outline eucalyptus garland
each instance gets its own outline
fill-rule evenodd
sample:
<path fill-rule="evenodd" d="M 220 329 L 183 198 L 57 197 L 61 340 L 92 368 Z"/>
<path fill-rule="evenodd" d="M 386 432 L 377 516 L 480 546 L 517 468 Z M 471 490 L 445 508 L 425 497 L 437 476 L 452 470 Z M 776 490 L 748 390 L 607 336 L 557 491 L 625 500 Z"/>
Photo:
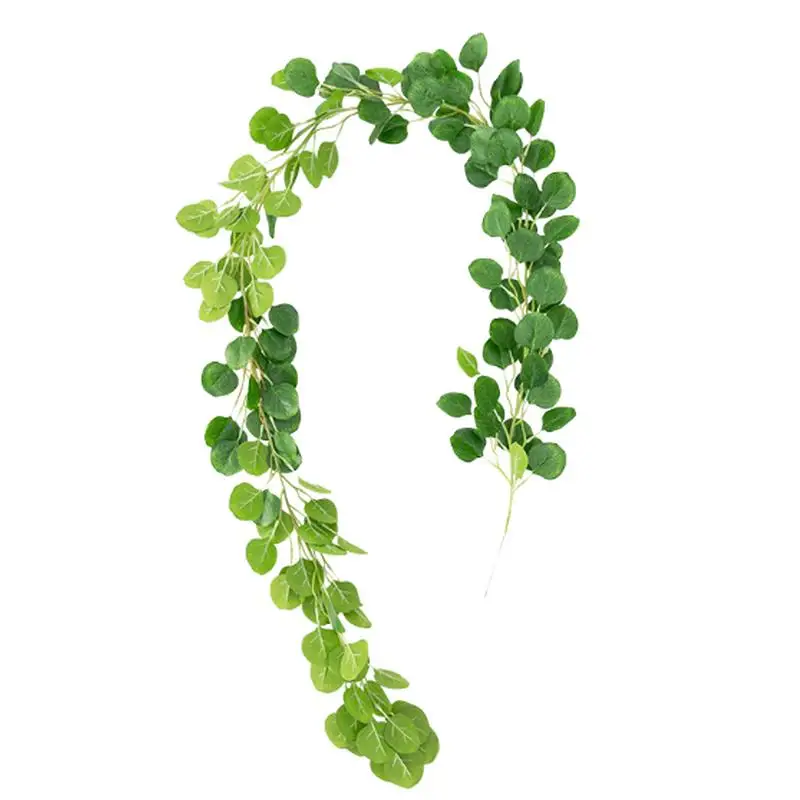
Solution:
<path fill-rule="evenodd" d="M 300 609 L 312 626 L 300 645 L 315 689 L 328 694 L 344 690 L 341 706 L 324 721 L 326 733 L 335 746 L 367 759 L 375 776 L 408 789 L 418 783 L 439 752 L 439 741 L 425 713 L 415 704 L 389 698 L 386 691 L 407 689 L 408 681 L 395 671 L 373 667 L 367 641 L 352 631 L 372 627 L 355 584 L 338 577 L 333 565 L 338 557 L 366 552 L 342 535 L 338 510 L 327 489 L 296 476 L 303 460 L 295 438 L 301 419 L 295 358 L 300 315 L 292 304 L 275 302 L 272 282 L 286 266 L 287 254 L 275 240 L 277 221 L 300 212 L 299 181 L 315 189 L 338 171 L 337 141 L 347 121 L 356 117 L 370 127 L 369 142 L 396 145 L 406 140 L 410 123 L 425 120 L 432 135 L 466 158 L 464 169 L 469 184 L 483 189 L 497 182 L 510 187 L 492 195 L 482 230 L 503 245 L 504 263 L 487 256 L 474 259 L 467 271 L 500 315 L 491 320 L 481 358 L 500 373 L 499 379 L 480 373 L 476 355 L 458 347 L 457 363 L 472 382 L 471 393 L 453 392 L 441 396 L 437 406 L 452 418 L 470 417 L 470 424 L 455 431 L 449 440 L 456 457 L 468 463 L 485 456 L 509 485 L 504 541 L 516 491 L 534 475 L 553 480 L 563 472 L 567 458 L 560 445 L 540 438 L 565 426 L 576 416 L 572 408 L 558 406 L 562 387 L 552 372 L 554 339 L 571 339 L 579 328 L 575 313 L 564 303 L 567 287 L 561 270 L 562 244 L 579 227 L 576 216 L 555 214 L 573 203 L 576 187 L 567 172 L 540 173 L 554 161 L 555 145 L 538 136 L 545 108 L 542 99 L 530 104 L 519 96 L 524 80 L 517 60 L 501 70 L 485 97 L 480 72 L 488 54 L 486 36 L 476 33 L 461 49 L 458 64 L 445 50 L 419 53 L 402 72 L 389 68 L 360 69 L 352 63 L 335 63 L 321 83 L 314 64 L 305 58 L 294 58 L 272 77 L 273 86 L 310 98 L 317 94 L 322 99 L 311 117 L 296 123 L 272 106 L 258 109 L 249 122 L 250 138 L 267 150 L 258 158 L 247 154 L 234 161 L 223 185 L 234 192 L 222 205 L 207 199 L 182 208 L 176 218 L 184 229 L 207 239 L 227 231 L 228 249 L 217 259 L 195 263 L 184 276 L 185 285 L 201 291 L 200 319 L 209 323 L 226 317 L 238 335 L 225 347 L 224 360 L 209 362 L 202 371 L 202 387 L 214 397 L 236 395 L 231 415 L 212 418 L 204 433 L 213 468 L 224 475 L 248 474 L 231 492 L 229 506 L 235 517 L 254 526 L 244 554 L 253 572 L 265 576 L 276 568 L 280 548 L 287 561 L 271 582 L 270 594 L 279 610 Z M 537 431 L 525 419 L 532 406 L 545 410 Z"/>

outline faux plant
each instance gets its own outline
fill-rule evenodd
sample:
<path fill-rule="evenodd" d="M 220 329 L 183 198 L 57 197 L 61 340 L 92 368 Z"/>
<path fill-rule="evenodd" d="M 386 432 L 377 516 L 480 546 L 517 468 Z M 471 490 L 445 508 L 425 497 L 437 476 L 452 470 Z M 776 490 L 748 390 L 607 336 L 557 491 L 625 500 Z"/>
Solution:
<path fill-rule="evenodd" d="M 275 240 L 277 221 L 301 211 L 298 182 L 316 189 L 336 172 L 339 160 L 337 141 L 347 120 L 356 118 L 370 126 L 369 143 L 398 144 L 406 140 L 410 121 L 429 120 L 430 134 L 466 158 L 465 175 L 471 186 L 510 185 L 492 196 L 482 227 L 504 252 L 503 263 L 487 256 L 474 259 L 467 270 L 498 312 L 482 350 L 483 362 L 500 372 L 500 379 L 480 374 L 476 356 L 459 347 L 456 360 L 472 384 L 472 391 L 443 394 L 437 404 L 450 417 L 470 417 L 470 424 L 455 431 L 450 440 L 455 456 L 468 463 L 484 456 L 502 474 L 510 489 L 504 541 L 516 491 L 534 475 L 550 480 L 561 475 L 567 461 L 562 447 L 541 437 L 562 428 L 576 416 L 572 408 L 558 406 L 562 387 L 552 373 L 554 339 L 571 339 L 579 328 L 574 312 L 563 303 L 567 289 L 561 269 L 562 242 L 577 230 L 578 218 L 558 213 L 572 204 L 576 186 L 566 172 L 541 173 L 554 161 L 555 145 L 537 136 L 545 113 L 542 99 L 530 104 L 519 96 L 524 80 L 517 60 L 500 71 L 486 98 L 479 74 L 488 54 L 485 36 L 472 35 L 460 52 L 459 65 L 445 50 L 418 54 L 402 72 L 387 67 L 362 70 L 350 63 L 335 63 L 321 83 L 313 62 L 296 57 L 272 77 L 273 86 L 307 97 L 321 96 L 313 116 L 296 123 L 272 106 L 259 109 L 250 120 L 250 137 L 267 150 L 258 158 L 247 154 L 235 160 L 223 185 L 234 192 L 221 206 L 208 199 L 183 207 L 176 217 L 183 228 L 206 239 L 225 232 L 228 247 L 216 260 L 198 262 L 185 274 L 185 285 L 201 291 L 200 319 L 209 323 L 226 317 L 237 334 L 224 350 L 224 360 L 211 362 L 202 370 L 202 387 L 213 396 L 236 395 L 231 415 L 214 417 L 204 432 L 212 466 L 225 476 L 248 473 L 232 490 L 229 505 L 233 514 L 253 527 L 244 555 L 253 571 L 264 576 L 275 569 L 281 549 L 286 562 L 271 582 L 271 598 L 280 610 L 300 609 L 311 625 L 301 645 L 314 687 L 325 694 L 344 690 L 342 704 L 324 723 L 332 744 L 368 760 L 375 776 L 408 789 L 418 783 L 439 752 L 439 741 L 422 709 L 402 700 L 391 701 L 386 690 L 404 690 L 409 684 L 398 672 L 373 667 L 367 641 L 352 632 L 371 627 L 355 584 L 338 578 L 333 565 L 338 557 L 365 552 L 343 536 L 339 513 L 326 488 L 296 476 L 303 460 L 295 436 L 301 421 L 295 357 L 300 315 L 290 303 L 275 303 L 272 282 L 286 266 L 286 252 Z M 536 431 L 525 419 L 532 407 L 547 409 Z"/>

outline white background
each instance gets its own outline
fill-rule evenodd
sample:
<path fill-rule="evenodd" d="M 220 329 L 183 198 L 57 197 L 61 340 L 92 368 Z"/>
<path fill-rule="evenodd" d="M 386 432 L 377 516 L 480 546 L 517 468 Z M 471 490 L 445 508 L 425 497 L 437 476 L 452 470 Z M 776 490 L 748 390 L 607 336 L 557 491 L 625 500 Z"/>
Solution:
<path fill-rule="evenodd" d="M 248 139 L 247 119 L 261 105 L 277 104 L 298 119 L 314 104 L 271 88 L 270 75 L 294 55 L 311 57 L 323 73 L 334 59 L 401 69 L 418 50 L 458 49 L 478 29 L 489 35 L 488 82 L 511 58 L 522 58 L 525 98 L 548 101 L 542 134 L 557 143 L 557 161 L 577 181 L 581 230 L 567 245 L 563 264 L 582 329 L 575 341 L 558 344 L 554 369 L 579 417 L 557 437 L 570 456 L 560 481 L 530 483 L 521 498 L 492 594 L 484 603 L 483 590 L 502 524 L 504 486 L 487 465 L 456 462 L 447 440 L 454 425 L 433 405 L 440 393 L 467 388 L 453 360 L 457 344 L 479 352 L 493 311 L 465 271 L 471 259 L 498 251 L 479 229 L 489 196 L 464 182 L 460 158 L 417 126 L 402 147 L 367 146 L 367 127 L 355 120 L 342 138 L 340 172 L 318 192 L 303 189 L 303 214 L 278 228 L 290 262 L 276 283 L 277 297 L 299 306 L 303 475 L 334 488 L 347 536 L 371 550 L 339 570 L 357 581 L 375 625 L 370 637 L 374 662 L 412 678 L 408 699 L 425 706 L 443 741 L 442 754 L 415 792 L 418 798 L 535 797 L 544 800 L 762 798 L 793 800 L 800 796 L 798 435 L 797 52 L 789 2 L 692 2 L 355 5 L 346 3 L 16 3 L 2 11 L 2 382 L 4 465 L 0 519 L 0 795 L 11 800 L 70 798 L 390 798 L 401 791 L 371 777 L 367 764 L 330 746 L 321 725 L 338 700 L 313 691 L 299 647 L 306 620 L 272 608 L 266 580 L 251 573 L 242 554 L 249 530 L 225 508 L 231 484 L 210 469 L 202 434 L 206 421 L 227 406 L 200 391 L 199 371 L 233 336 L 225 324 L 203 326 L 181 276 L 196 259 L 218 256 L 221 242 L 192 238 L 173 222 L 182 204 L 226 194 L 217 184 L 235 157 L 260 150 Z"/>

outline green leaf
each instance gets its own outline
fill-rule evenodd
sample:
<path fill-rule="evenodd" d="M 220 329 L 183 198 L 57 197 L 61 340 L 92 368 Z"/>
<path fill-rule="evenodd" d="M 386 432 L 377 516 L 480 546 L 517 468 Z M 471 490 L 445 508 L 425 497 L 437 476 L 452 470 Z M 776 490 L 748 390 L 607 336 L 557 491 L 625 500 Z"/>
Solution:
<path fill-rule="evenodd" d="M 299 411 L 299 401 L 297 390 L 289 384 L 284 383 L 271 386 L 266 389 L 264 393 L 263 400 L 264 409 L 267 414 L 272 417 L 279 420 L 287 420 L 294 416 Z"/>
<path fill-rule="evenodd" d="M 360 119 L 374 125 L 380 125 L 386 122 L 392 115 L 390 110 L 381 99 L 372 97 L 366 97 L 361 100 L 358 106 L 358 115 Z"/>
<path fill-rule="evenodd" d="M 263 490 L 264 501 L 263 508 L 259 516 L 255 521 L 257 526 L 262 527 L 267 527 L 273 524 L 279 519 L 281 511 L 281 500 L 279 496 L 267 490 Z"/>
<path fill-rule="evenodd" d="M 285 91 L 289 91 L 290 89 L 285 74 L 284 70 L 277 70 L 272 76 L 271 81 L 272 85 Z"/>
<path fill-rule="evenodd" d="M 230 417 L 217 416 L 211 420 L 206 428 L 204 436 L 204 440 L 207 446 L 212 447 L 219 441 L 227 440 L 232 441 L 237 441 L 241 435 L 241 430 L 238 424 Z"/>
<path fill-rule="evenodd" d="M 562 210 L 566 208 L 574 201 L 576 193 L 576 188 L 574 182 L 566 172 L 555 172 L 549 174 L 544 180 L 542 186 L 542 201 L 545 206 L 553 209 Z"/>
<path fill-rule="evenodd" d="M 269 321 L 278 332 L 286 336 L 290 336 L 296 333 L 299 329 L 299 315 L 296 309 L 290 304 L 280 304 L 271 308 L 269 312 Z"/>
<path fill-rule="evenodd" d="M 317 188 L 321 185 L 323 177 L 322 167 L 316 154 L 310 151 L 303 151 L 298 158 L 298 163 L 311 187 Z"/>
<path fill-rule="evenodd" d="M 535 261 L 541 256 L 544 251 L 544 242 L 541 236 L 526 228 L 519 228 L 508 235 L 505 240 L 513 258 L 519 262 L 525 262 L 529 263 Z"/>
<path fill-rule="evenodd" d="M 473 377 L 479 374 L 477 358 L 471 353 L 459 347 L 457 350 L 457 361 L 463 372 L 469 377 Z"/>
<path fill-rule="evenodd" d="M 515 279 L 503 279 L 499 286 L 491 290 L 490 295 L 490 301 L 493 307 L 503 310 L 513 311 L 524 301 L 524 290 L 521 284 Z"/>
<path fill-rule="evenodd" d="M 314 64 L 310 60 L 303 58 L 296 58 L 289 61 L 283 71 L 283 77 L 288 88 L 298 94 L 304 97 L 312 97 L 316 92 L 319 82 Z"/>
<path fill-rule="evenodd" d="M 206 392 L 214 396 L 223 396 L 232 393 L 237 387 L 239 382 L 237 376 L 226 364 L 222 364 L 218 362 L 211 362 L 204 367 L 201 377 L 201 383 Z"/>
<path fill-rule="evenodd" d="M 287 116 L 280 113 L 274 107 L 266 107 L 258 110 L 250 120 L 249 127 L 251 138 L 258 143 L 263 144 L 272 151 L 283 151 L 292 141 L 294 127 Z"/>
<path fill-rule="evenodd" d="M 201 261 L 194 264 L 187 272 L 184 277 L 184 282 L 187 287 L 199 289 L 206 274 L 215 270 L 215 263 L 208 261 Z"/>
<path fill-rule="evenodd" d="M 545 109 L 545 100 L 539 99 L 532 104 L 530 108 L 530 115 L 526 127 L 527 132 L 532 136 L 536 136 L 540 129 L 542 122 Z"/>
<path fill-rule="evenodd" d="M 408 121 L 400 115 L 395 114 L 378 128 L 377 138 L 380 142 L 388 144 L 399 144 L 406 140 L 408 133 Z"/>
<path fill-rule="evenodd" d="M 483 221 L 483 231 L 489 236 L 503 238 L 511 230 L 513 223 L 511 213 L 506 203 L 493 201 L 489 209 L 484 216 Z"/>
<path fill-rule="evenodd" d="M 246 558 L 253 571 L 260 575 L 266 574 L 274 567 L 277 560 L 277 549 L 275 545 L 263 539 L 259 538 L 249 541 L 246 548 Z"/>
<path fill-rule="evenodd" d="M 529 391 L 528 396 L 528 401 L 541 408 L 551 408 L 557 404 L 561 395 L 561 386 L 559 382 L 551 373 L 541 386 L 532 387 Z"/>
<path fill-rule="evenodd" d="M 403 74 L 391 68 L 382 68 L 371 68 L 366 70 L 365 74 L 372 79 L 390 86 L 394 86 L 401 82 Z"/>
<path fill-rule="evenodd" d="M 488 289 L 492 289 L 499 285 L 502 279 L 503 271 L 502 266 L 493 259 L 485 258 L 480 258 L 473 261 L 469 266 L 469 271 L 472 278 L 481 288 Z"/>
<path fill-rule="evenodd" d="M 307 517 L 313 520 L 324 524 L 335 525 L 338 520 L 338 512 L 335 503 L 328 499 L 315 499 L 306 503 L 304 507 Z"/>
<path fill-rule="evenodd" d="M 318 484 L 313 483 L 306 481 L 302 478 L 298 478 L 300 485 L 314 493 L 323 494 L 331 494 L 330 490 Z"/>
<path fill-rule="evenodd" d="M 301 602 L 301 598 L 292 590 L 286 578 L 285 573 L 281 573 L 272 581 L 270 589 L 270 594 L 274 604 L 281 610 L 293 610 L 299 606 Z"/>
<path fill-rule="evenodd" d="M 470 184 L 479 188 L 484 188 L 490 185 L 498 176 L 498 168 L 486 163 L 482 163 L 471 158 L 466 163 L 464 167 L 466 177 Z"/>
<path fill-rule="evenodd" d="M 485 344 L 483 350 L 483 357 L 487 364 L 494 366 L 502 370 L 508 367 L 514 362 L 515 358 L 513 351 L 509 349 L 501 347 L 497 343 L 490 339 Z"/>
<path fill-rule="evenodd" d="M 241 483 L 234 488 L 231 494 L 229 502 L 229 507 L 233 514 L 239 519 L 245 521 L 254 521 L 259 518 L 263 510 L 265 501 L 263 490 L 260 490 L 248 483 Z"/>
<path fill-rule="evenodd" d="M 334 631 L 317 627 L 316 629 L 303 638 L 301 648 L 304 655 L 310 663 L 323 665 L 327 663 L 330 653 L 340 646 L 339 637 Z"/>
<path fill-rule="evenodd" d="M 463 428 L 458 430 L 451 436 L 450 441 L 453 450 L 458 458 L 466 462 L 474 461 L 482 456 L 486 443 L 484 436 L 477 430 L 469 428 Z"/>
<path fill-rule="evenodd" d="M 440 750 L 440 742 L 437 734 L 432 730 L 427 740 L 423 742 L 419 751 L 422 756 L 423 760 L 426 765 L 433 763 L 436 759 Z"/>
<path fill-rule="evenodd" d="M 337 539 L 336 544 L 347 552 L 354 554 L 366 555 L 368 552 L 340 536 Z"/>
<path fill-rule="evenodd" d="M 337 716 L 334 712 L 326 718 L 325 726 L 326 734 L 333 745 L 340 749 L 349 749 L 350 743 L 346 736 L 339 727 L 337 721 Z"/>
<path fill-rule="evenodd" d="M 511 130 L 518 130 L 524 128 L 528 123 L 530 116 L 530 108 L 524 100 L 516 95 L 501 98 L 492 110 L 491 116 L 492 124 L 499 128 L 507 128 Z"/>
<path fill-rule="evenodd" d="M 538 210 L 540 206 L 540 190 L 535 180 L 531 176 L 524 174 L 520 174 L 515 177 L 513 186 L 514 196 L 518 203 L 528 210 L 534 212 Z"/>
<path fill-rule="evenodd" d="M 200 286 L 204 301 L 209 307 L 220 308 L 228 306 L 238 292 L 238 285 L 236 281 L 233 277 L 222 270 L 215 269 L 207 272 L 204 277 Z"/>
<path fill-rule="evenodd" d="M 176 216 L 177 222 L 185 229 L 191 232 L 200 234 L 208 232 L 215 229 L 217 224 L 217 207 L 215 202 L 211 200 L 205 200 L 198 203 L 186 206 L 180 210 Z"/>
<path fill-rule="evenodd" d="M 331 583 L 328 589 L 328 593 L 335 610 L 339 613 L 345 613 L 353 611 L 361 606 L 361 601 L 356 586 L 350 582 L 340 581 L 336 581 Z"/>
<path fill-rule="evenodd" d="M 574 408 L 568 407 L 558 407 L 545 412 L 542 421 L 542 427 L 544 431 L 553 432 L 558 430 L 564 427 L 575 418 L 576 412 Z"/>
<path fill-rule="evenodd" d="M 529 352 L 523 360 L 519 377 L 520 383 L 523 388 L 527 389 L 544 384 L 547 379 L 549 372 L 548 364 L 544 358 L 537 352 Z"/>
<path fill-rule="evenodd" d="M 286 579 L 290 587 L 299 597 L 304 598 L 311 596 L 321 587 L 323 578 L 322 571 L 317 563 L 306 559 L 302 559 L 289 567 L 286 572 Z"/>
<path fill-rule="evenodd" d="M 534 443 L 529 449 L 527 454 L 530 469 L 536 474 L 548 480 L 552 480 L 560 476 L 566 465 L 566 453 L 559 445 L 552 443 Z"/>
<path fill-rule="evenodd" d="M 493 106 L 497 104 L 502 97 L 519 94 L 521 90 L 523 82 L 523 77 L 520 71 L 520 64 L 519 60 L 515 60 L 506 66 L 501 72 L 491 87 L 491 98 Z"/>
<path fill-rule="evenodd" d="M 257 250 L 252 261 L 251 270 L 254 277 L 266 280 L 272 279 L 282 271 L 286 263 L 286 254 L 284 249 L 279 246 L 275 245 L 265 248 L 261 248 Z"/>
<path fill-rule="evenodd" d="M 360 71 L 358 67 L 352 64 L 346 63 L 334 63 L 329 73 L 324 81 L 324 85 L 328 87 L 348 90 L 352 90 L 360 86 L 359 79 Z"/>
<path fill-rule="evenodd" d="M 228 188 L 246 193 L 249 197 L 258 192 L 263 186 L 266 179 L 266 169 L 260 162 L 251 155 L 245 155 L 236 160 L 229 169 L 228 178 L 222 185 Z"/>
<path fill-rule="evenodd" d="M 409 682 L 400 674 L 389 670 L 379 669 L 375 669 L 374 672 L 375 681 L 386 688 L 393 689 L 405 689 L 409 687 Z"/>
<path fill-rule="evenodd" d="M 554 330 L 552 322 L 547 315 L 537 312 L 526 314 L 517 325 L 515 332 L 515 340 L 521 346 L 536 350 L 540 350 L 548 346 L 554 337 Z"/>
<path fill-rule="evenodd" d="M 345 618 L 353 625 L 360 628 L 368 629 L 372 627 L 372 623 L 361 608 L 356 610 L 344 613 Z"/>
<path fill-rule="evenodd" d="M 318 161 L 323 175 L 328 178 L 331 178 L 337 170 L 339 162 L 339 155 L 337 146 L 335 142 L 325 142 L 320 145 L 318 153 Z"/>
<path fill-rule="evenodd" d="M 497 344 L 501 349 L 508 350 L 513 350 L 515 347 L 515 325 L 512 320 L 505 318 L 498 318 L 491 321 L 489 330 L 491 340 Z"/>
<path fill-rule="evenodd" d="M 345 681 L 354 681 L 366 667 L 369 661 L 368 644 L 365 640 L 361 640 L 352 644 L 343 646 L 343 654 L 340 669 L 340 674 Z"/>
<path fill-rule="evenodd" d="M 486 376 L 482 376 L 476 379 L 474 387 L 474 394 L 477 407 L 483 409 L 494 409 L 500 398 L 500 389 L 498 384 L 493 378 Z"/>
<path fill-rule="evenodd" d="M 546 241 L 550 242 L 563 240 L 572 236 L 579 226 L 579 219 L 571 215 L 566 215 L 549 220 L 544 227 L 544 236 Z"/>
<path fill-rule="evenodd" d="M 322 693 L 332 693 L 338 691 L 345 682 L 338 673 L 328 665 L 320 665 L 312 664 L 310 670 L 311 679 L 315 688 Z"/>
<path fill-rule="evenodd" d="M 573 310 L 565 305 L 559 305 L 558 306 L 548 309 L 546 313 L 553 325 L 554 329 L 554 338 L 567 340 L 573 338 L 576 334 L 578 330 L 578 320 Z"/>
<path fill-rule="evenodd" d="M 560 271 L 552 267 L 543 267 L 533 270 L 527 282 L 527 289 L 529 293 L 540 307 L 552 306 L 561 302 L 565 297 L 567 290 L 567 285 Z"/>
<path fill-rule="evenodd" d="M 552 142 L 545 140 L 532 140 L 528 146 L 524 158 L 524 163 L 527 168 L 534 172 L 547 167 L 551 164 L 555 157 L 555 147 Z"/>
<path fill-rule="evenodd" d="M 245 367 L 253 356 L 256 348 L 256 343 L 254 339 L 242 336 L 234 340 L 226 347 L 225 356 L 227 365 L 235 370 L 241 369 Z"/>
<path fill-rule="evenodd" d="M 409 789 L 414 787 L 421 781 L 424 774 L 424 764 L 412 755 L 404 756 L 397 753 L 393 753 L 391 760 L 383 765 L 371 764 L 372 772 L 379 777 L 400 787 Z"/>
<path fill-rule="evenodd" d="M 419 733 L 413 721 L 408 717 L 402 714 L 399 714 L 389 717 L 386 724 L 385 737 L 386 741 L 390 747 L 400 754 L 410 754 L 416 752 L 419 748 L 421 744 Z"/>
<path fill-rule="evenodd" d="M 237 451 L 238 442 L 230 440 L 220 440 L 213 445 L 210 455 L 210 460 L 213 468 L 221 474 L 228 476 L 235 474 L 241 470 L 238 460 Z"/>
<path fill-rule="evenodd" d="M 286 190 L 268 192 L 264 199 L 264 208 L 267 213 L 276 217 L 286 217 L 294 215 L 300 211 L 302 203 L 299 197 L 287 188 Z"/>
<path fill-rule="evenodd" d="M 466 395 L 462 393 L 445 393 L 437 402 L 437 406 L 448 415 L 452 417 L 462 417 L 471 414 L 472 408 L 471 399 Z"/>
<path fill-rule="evenodd" d="M 259 476 L 267 472 L 269 468 L 269 451 L 262 443 L 255 441 L 248 441 L 239 445 L 237 449 L 237 456 L 239 463 L 244 470 L 248 473 L 255 476 Z"/>
<path fill-rule="evenodd" d="M 392 714 L 396 715 L 401 714 L 411 720 L 417 730 L 421 743 L 429 736 L 432 731 L 427 717 L 423 711 L 419 707 L 404 701 L 398 701 L 392 704 Z"/>
<path fill-rule="evenodd" d="M 370 720 L 366 726 L 358 734 L 356 746 L 360 754 L 366 757 L 374 764 L 383 764 L 387 762 L 392 758 L 393 752 L 388 746 L 385 740 L 386 723 L 380 723 Z"/>
<path fill-rule="evenodd" d="M 483 33 L 478 33 L 470 37 L 461 49 L 459 56 L 459 62 L 463 68 L 478 72 L 484 64 L 488 54 L 488 43 L 486 37 Z"/>
<path fill-rule="evenodd" d="M 270 361 L 276 363 L 283 363 L 291 361 L 294 357 L 296 353 L 296 339 L 292 336 L 286 336 L 274 329 L 266 329 L 260 334 L 258 339 L 260 348 Z"/>
<path fill-rule="evenodd" d="M 274 292 L 270 283 L 258 281 L 252 281 L 245 292 L 249 310 L 251 315 L 255 317 L 259 317 L 265 313 L 271 306 L 274 298 Z"/>
<path fill-rule="evenodd" d="M 354 719 L 363 723 L 371 723 L 375 709 L 371 699 L 365 690 L 359 686 L 355 685 L 351 685 L 345 691 L 343 699 L 344 705 L 347 710 Z"/>
<path fill-rule="evenodd" d="M 512 442 L 509 448 L 511 468 L 511 475 L 514 480 L 519 480 L 523 475 L 528 465 L 528 458 L 526 453 L 522 446 L 516 442 Z"/>

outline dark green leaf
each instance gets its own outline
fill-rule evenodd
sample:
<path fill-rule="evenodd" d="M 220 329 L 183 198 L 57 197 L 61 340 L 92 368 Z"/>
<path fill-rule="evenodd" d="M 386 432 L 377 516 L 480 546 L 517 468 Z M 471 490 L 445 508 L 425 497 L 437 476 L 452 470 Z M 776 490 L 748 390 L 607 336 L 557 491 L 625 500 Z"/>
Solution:
<path fill-rule="evenodd" d="M 437 403 L 438 407 L 447 414 L 452 417 L 460 417 L 469 415 L 471 412 L 471 399 L 466 395 L 462 393 L 446 393 L 440 397 Z"/>
<path fill-rule="evenodd" d="M 540 191 L 536 182 L 531 176 L 524 174 L 520 174 L 515 177 L 513 188 L 515 199 L 526 209 L 533 212 L 537 211 L 540 206 Z"/>
<path fill-rule="evenodd" d="M 486 442 L 485 438 L 477 430 L 469 428 L 463 428 L 458 430 L 452 435 L 450 440 L 452 448 L 458 458 L 469 463 L 482 456 Z"/>
<path fill-rule="evenodd" d="M 465 68 L 478 72 L 483 65 L 488 55 L 488 45 L 486 37 L 483 33 L 479 33 L 470 37 L 461 49 L 459 56 L 459 62 Z"/>
<path fill-rule="evenodd" d="M 558 407 L 548 411 L 543 415 L 542 424 L 543 430 L 550 432 L 556 431 L 564 427 L 575 418 L 576 414 L 575 408 L 567 407 Z"/>
<path fill-rule="evenodd" d="M 525 166 L 534 172 L 549 166 L 555 158 L 555 148 L 552 142 L 545 140 L 532 140 L 528 146 L 524 160 Z"/>
<path fill-rule="evenodd" d="M 555 172 L 549 174 L 544 180 L 542 186 L 542 201 L 544 205 L 550 208 L 560 210 L 567 208 L 574 200 L 576 192 L 576 188 L 574 183 L 570 176 L 565 172 Z"/>
<path fill-rule="evenodd" d="M 554 338 L 567 340 L 573 338 L 576 334 L 578 330 L 578 320 L 573 310 L 565 305 L 559 305 L 558 306 L 548 309 L 546 313 L 553 325 L 554 329 Z"/>
<path fill-rule="evenodd" d="M 541 256 L 544 250 L 544 241 L 541 236 L 526 228 L 519 228 L 509 234 L 506 239 L 506 243 L 513 258 L 520 262 L 533 262 Z"/>
<path fill-rule="evenodd" d="M 530 109 L 526 102 L 521 98 L 515 95 L 503 97 L 494 105 L 491 114 L 492 124 L 499 128 L 507 128 L 511 130 L 518 130 L 524 128 L 528 123 L 530 116 Z"/>
<path fill-rule="evenodd" d="M 545 100 L 539 99 L 532 104 L 530 108 L 530 114 L 529 119 L 526 125 L 526 129 L 531 136 L 536 136 L 540 129 L 542 122 L 545 109 Z"/>
<path fill-rule="evenodd" d="M 544 229 L 544 236 L 546 241 L 550 242 L 563 240 L 569 238 L 577 229 L 579 225 L 579 221 L 577 217 L 570 215 L 563 216 L 554 218 L 546 223 Z"/>
<path fill-rule="evenodd" d="M 540 350 L 548 346 L 554 337 L 553 323 L 547 315 L 537 312 L 526 314 L 517 325 L 515 332 L 515 340 L 520 345 L 535 350 Z"/>
<path fill-rule="evenodd" d="M 519 60 L 515 60 L 506 66 L 501 72 L 491 87 L 491 97 L 492 105 L 495 106 L 502 97 L 519 94 L 523 83 L 523 77 L 520 71 L 520 64 Z"/>
<path fill-rule="evenodd" d="M 264 409 L 267 414 L 272 417 L 279 420 L 287 420 L 294 416 L 299 411 L 299 403 L 297 391 L 294 387 L 289 384 L 279 384 L 269 387 L 264 391 L 263 398 Z"/>
<path fill-rule="evenodd" d="M 298 313 L 294 307 L 288 304 L 279 304 L 271 308 L 269 312 L 269 321 L 278 332 L 286 336 L 290 336 L 296 333 L 299 329 L 299 317 Z"/>
<path fill-rule="evenodd" d="M 201 381 L 202 385 L 206 392 L 214 396 L 223 396 L 232 393 L 237 387 L 239 382 L 238 377 L 227 365 L 217 362 L 211 362 L 202 370 Z"/>
<path fill-rule="evenodd" d="M 482 376 L 477 378 L 474 387 L 474 392 L 476 405 L 480 408 L 493 410 L 498 402 L 500 397 L 500 389 L 498 384 L 492 377 Z"/>
<path fill-rule="evenodd" d="M 474 281 L 481 287 L 487 289 L 492 289 L 500 285 L 502 279 L 503 271 L 502 266 L 493 259 L 485 258 L 480 258 L 475 260 L 470 264 L 469 269 L 470 274 Z"/>
<path fill-rule="evenodd" d="M 552 443 L 535 443 L 527 450 L 529 467 L 534 473 L 546 479 L 552 480 L 560 476 L 566 465 L 566 453 L 559 445 Z"/>
<path fill-rule="evenodd" d="M 303 58 L 296 58 L 289 61 L 283 71 L 283 77 L 288 88 L 298 94 L 305 97 L 312 97 L 316 92 L 319 82 L 314 64 L 310 60 Z"/>
<path fill-rule="evenodd" d="M 563 300 L 567 291 L 567 285 L 560 271 L 551 267 L 543 267 L 532 271 L 527 282 L 527 289 L 529 293 L 540 307 L 554 306 Z"/>
<path fill-rule="evenodd" d="M 541 408 L 551 408 L 557 404 L 561 396 L 561 386 L 559 382 L 551 373 L 541 386 L 530 388 L 528 395 L 528 401 Z"/>

